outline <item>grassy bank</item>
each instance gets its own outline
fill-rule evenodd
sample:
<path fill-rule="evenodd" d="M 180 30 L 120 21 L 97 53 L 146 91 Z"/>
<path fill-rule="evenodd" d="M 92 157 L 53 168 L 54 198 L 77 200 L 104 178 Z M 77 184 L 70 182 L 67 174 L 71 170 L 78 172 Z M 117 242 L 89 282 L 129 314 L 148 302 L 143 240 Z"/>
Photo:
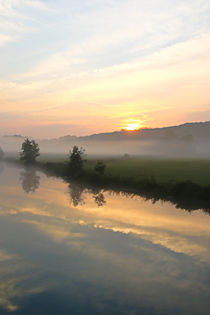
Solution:
<path fill-rule="evenodd" d="M 183 160 L 161 159 L 107 159 L 103 161 L 107 166 L 104 175 L 99 175 L 94 171 L 94 167 L 97 161 L 96 159 L 90 159 L 86 162 L 83 170 L 79 177 L 75 178 L 70 175 L 67 161 L 63 159 L 55 160 L 49 158 L 50 161 L 40 159 L 36 164 L 36 166 L 50 175 L 62 177 L 68 182 L 75 181 L 80 185 L 89 189 L 97 189 L 120 191 L 133 194 L 138 194 L 146 199 L 150 199 L 154 202 L 159 200 L 171 202 L 181 209 L 192 210 L 202 209 L 210 213 L 210 160 Z"/>
<path fill-rule="evenodd" d="M 128 178 L 133 181 L 137 181 L 148 180 L 154 178 L 157 182 L 161 184 L 181 182 L 189 180 L 200 185 L 205 186 L 210 185 L 210 160 L 200 160 L 186 159 L 182 160 L 162 159 L 107 159 L 105 162 L 107 166 L 105 174 L 119 177 L 124 178 Z M 88 172 L 93 172 L 96 161 L 94 160 L 88 160 L 85 166 L 85 170 Z"/>
<path fill-rule="evenodd" d="M 103 160 L 106 165 L 105 174 L 106 176 L 119 177 L 122 179 L 128 179 L 133 182 L 154 179 L 160 184 L 174 183 L 187 181 L 191 181 L 202 186 L 206 186 L 210 185 L 210 159 L 169 159 L 147 158 L 130 158 L 126 159 L 122 158 L 107 158 Z M 39 159 L 40 163 L 52 162 L 56 168 L 60 167 L 62 169 L 66 160 L 66 156 L 52 155 L 46 155 Z M 93 159 L 87 159 L 87 161 L 84 165 L 85 172 L 90 174 L 94 172 L 94 167 L 98 159 L 91 158 Z"/>
<path fill-rule="evenodd" d="M 210 213 L 210 181 L 208 176 L 210 169 L 210 160 L 157 160 L 131 159 L 125 160 L 109 159 L 104 161 L 108 167 L 103 175 L 98 175 L 94 170 L 96 160 L 92 159 L 87 161 L 83 171 L 76 180 L 84 185 L 88 188 L 97 188 L 97 189 L 121 191 L 140 195 L 146 199 L 152 199 L 154 203 L 159 200 L 170 201 L 179 208 L 189 210 L 203 209 Z M 64 162 L 49 162 L 39 161 L 37 165 L 49 173 L 64 178 L 67 182 L 75 179 L 68 174 L 68 165 Z"/>

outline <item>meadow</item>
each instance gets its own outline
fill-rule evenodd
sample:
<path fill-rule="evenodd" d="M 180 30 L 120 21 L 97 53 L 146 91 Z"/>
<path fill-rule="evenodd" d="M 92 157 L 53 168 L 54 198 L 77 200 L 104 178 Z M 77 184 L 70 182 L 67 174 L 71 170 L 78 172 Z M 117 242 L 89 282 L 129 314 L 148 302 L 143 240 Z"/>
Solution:
<path fill-rule="evenodd" d="M 202 186 L 210 186 L 210 159 L 172 159 L 164 158 L 142 157 L 131 158 L 115 157 L 112 158 L 108 157 L 89 157 L 91 158 L 86 157 L 86 161 L 84 164 L 84 170 L 89 174 L 94 172 L 94 167 L 99 160 L 104 162 L 106 164 L 105 175 L 112 177 L 124 179 L 128 179 L 133 182 L 145 180 L 155 179 L 157 183 L 164 184 L 170 183 L 171 184 L 178 182 L 191 181 Z M 44 154 L 39 159 L 40 162 L 51 162 L 56 165 L 62 167 L 62 164 L 67 160 L 67 156 L 61 155 Z"/>

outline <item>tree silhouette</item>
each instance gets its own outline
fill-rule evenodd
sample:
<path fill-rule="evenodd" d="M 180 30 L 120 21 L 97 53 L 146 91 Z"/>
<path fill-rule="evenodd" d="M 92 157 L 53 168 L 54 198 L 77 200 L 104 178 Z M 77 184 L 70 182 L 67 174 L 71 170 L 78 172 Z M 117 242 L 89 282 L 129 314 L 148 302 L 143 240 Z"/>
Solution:
<path fill-rule="evenodd" d="M 83 167 L 84 161 L 84 154 L 85 150 L 82 148 L 77 148 L 79 147 L 75 145 L 70 153 L 69 162 L 69 169 L 70 175 L 77 176 L 79 176 L 81 173 Z"/>
<path fill-rule="evenodd" d="M 38 156 L 40 155 L 40 150 L 38 144 L 33 140 L 28 139 L 30 138 L 26 138 L 24 142 L 22 144 L 20 156 L 20 160 L 24 161 L 25 164 L 33 164 Z"/>

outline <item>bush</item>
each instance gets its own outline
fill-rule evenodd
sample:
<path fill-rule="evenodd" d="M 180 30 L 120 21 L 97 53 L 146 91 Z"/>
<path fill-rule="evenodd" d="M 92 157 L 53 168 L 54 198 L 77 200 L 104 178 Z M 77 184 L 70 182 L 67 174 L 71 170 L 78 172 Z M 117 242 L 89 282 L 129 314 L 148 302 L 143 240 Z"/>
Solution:
<path fill-rule="evenodd" d="M 98 161 L 97 164 L 96 164 L 94 169 L 96 173 L 100 174 L 98 175 L 103 175 L 105 171 L 106 167 L 106 166 L 102 161 Z"/>

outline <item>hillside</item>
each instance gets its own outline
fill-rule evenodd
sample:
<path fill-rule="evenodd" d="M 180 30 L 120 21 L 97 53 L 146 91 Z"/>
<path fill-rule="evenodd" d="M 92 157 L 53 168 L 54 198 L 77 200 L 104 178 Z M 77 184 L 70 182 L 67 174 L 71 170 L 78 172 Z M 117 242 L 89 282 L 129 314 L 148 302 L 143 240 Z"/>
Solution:
<path fill-rule="evenodd" d="M 199 157 L 203 156 L 206 157 L 210 156 L 210 121 L 204 122 L 187 123 L 177 126 L 172 126 L 160 128 L 146 128 L 134 131 L 126 131 L 124 130 L 106 133 L 102 133 L 79 137 L 70 135 L 65 136 L 53 139 L 45 139 L 37 140 L 42 151 L 51 152 L 59 152 L 64 153 L 68 151 L 72 145 L 84 146 L 89 154 L 123 154 L 125 153 L 147 155 L 182 156 Z M 1 144 L 4 149 L 10 151 L 19 150 L 24 137 L 20 135 L 6 135 L 1 138 Z"/>

